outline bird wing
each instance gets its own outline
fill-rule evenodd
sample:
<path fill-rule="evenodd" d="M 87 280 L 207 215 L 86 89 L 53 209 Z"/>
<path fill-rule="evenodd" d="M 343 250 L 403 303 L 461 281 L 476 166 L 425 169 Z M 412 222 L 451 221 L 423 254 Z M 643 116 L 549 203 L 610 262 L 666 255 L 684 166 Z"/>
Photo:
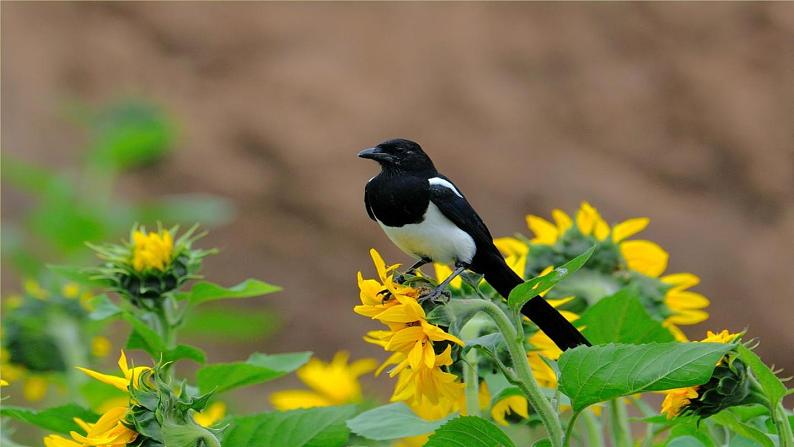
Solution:
<path fill-rule="evenodd" d="M 487 246 L 492 245 L 492 237 L 488 229 L 485 224 L 473 208 L 462 194 L 450 180 L 440 175 L 436 178 L 445 180 L 442 182 L 436 182 L 430 181 L 430 199 L 449 220 L 472 237 L 478 247 Z"/>

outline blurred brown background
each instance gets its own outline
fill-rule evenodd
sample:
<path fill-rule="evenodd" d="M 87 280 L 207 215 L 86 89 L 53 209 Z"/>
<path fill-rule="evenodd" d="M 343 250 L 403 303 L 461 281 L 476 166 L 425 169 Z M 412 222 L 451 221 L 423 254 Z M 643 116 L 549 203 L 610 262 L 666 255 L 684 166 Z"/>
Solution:
<path fill-rule="evenodd" d="M 653 223 L 643 235 L 671 252 L 670 272 L 691 271 L 703 277 L 698 290 L 712 299 L 711 321 L 687 331 L 696 338 L 710 328 L 748 329 L 761 340 L 760 354 L 767 360 L 794 373 L 794 76 L 794 7 L 791 3 L 669 4 L 467 4 L 2 3 L 2 150 L 56 168 L 70 165 L 84 136 L 58 112 L 66 100 L 100 102 L 124 95 L 146 96 L 164 105 L 181 124 L 180 148 L 163 163 L 125 176 L 121 195 L 140 198 L 168 193 L 207 192 L 231 198 L 239 208 L 235 222 L 214 231 L 202 246 L 218 245 L 223 251 L 207 262 L 206 274 L 226 285 L 250 276 L 284 285 L 284 293 L 239 304 L 274 308 L 284 319 L 284 329 L 264 345 L 241 346 L 237 351 L 209 347 L 212 361 L 239 359 L 254 349 L 273 353 L 307 348 L 327 358 L 340 347 L 382 358 L 384 354 L 360 341 L 363 333 L 375 326 L 350 311 L 357 300 L 355 271 L 372 272 L 367 250 L 375 246 L 392 262 L 407 262 L 363 212 L 363 186 L 377 166 L 355 157 L 356 151 L 396 135 L 420 141 L 443 172 L 455 179 L 497 236 L 524 230 L 525 213 L 547 215 L 554 206 L 573 211 L 582 199 L 592 202 L 611 223 L 633 216 L 649 216 Z M 15 219 L 26 204 L 3 191 L 3 219 Z"/>

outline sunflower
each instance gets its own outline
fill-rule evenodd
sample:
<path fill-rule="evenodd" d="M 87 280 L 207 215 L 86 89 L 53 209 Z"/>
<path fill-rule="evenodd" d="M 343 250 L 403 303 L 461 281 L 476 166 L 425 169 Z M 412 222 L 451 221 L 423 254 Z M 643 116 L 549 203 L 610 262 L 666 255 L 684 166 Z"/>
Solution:
<path fill-rule="evenodd" d="M 701 397 L 701 388 L 710 384 L 711 380 L 708 384 L 679 388 L 665 391 L 665 397 L 661 406 L 661 413 L 666 415 L 667 419 L 671 419 L 685 411 L 689 407 L 700 397 L 703 398 L 709 392 L 704 392 Z M 705 338 L 699 341 L 703 343 L 733 343 L 742 335 L 738 333 L 732 333 L 726 330 L 715 333 L 709 330 Z M 717 365 L 722 365 L 725 360 L 721 358 Z"/>
<path fill-rule="evenodd" d="M 581 235 L 591 237 L 600 242 L 609 241 L 617 245 L 627 268 L 651 277 L 657 277 L 663 273 L 667 266 L 669 256 L 667 252 L 654 242 L 646 240 L 630 240 L 628 239 L 646 228 L 650 221 L 647 217 L 629 219 L 610 227 L 595 208 L 587 202 L 582 202 L 575 219 L 576 229 Z M 562 210 L 556 209 L 552 211 L 553 223 L 539 216 L 530 215 L 526 216 L 527 225 L 535 236 L 530 242 L 534 244 L 547 245 L 556 245 L 573 227 L 573 220 Z"/>
<path fill-rule="evenodd" d="M 270 397 L 271 402 L 277 410 L 288 410 L 302 408 L 320 407 L 360 402 L 362 398 L 361 387 L 358 380 L 360 376 L 374 370 L 377 365 L 375 359 L 366 358 L 349 363 L 350 354 L 344 350 L 336 353 L 332 360 L 326 363 L 321 360 L 314 358 L 297 371 L 297 377 L 311 389 L 309 390 L 286 390 L 273 393 Z"/>
<path fill-rule="evenodd" d="M 596 208 L 584 201 L 573 219 L 561 209 L 552 210 L 552 222 L 532 214 L 526 217 L 527 225 L 535 235 L 530 241 L 532 254 L 539 258 L 534 265 L 544 260 L 562 263 L 570 258 L 572 247 L 580 248 L 594 243 L 599 244 L 599 250 L 580 275 L 583 282 L 576 291 L 577 297 L 582 292 L 590 303 L 627 285 L 635 283 L 640 285 L 649 313 L 662 321 L 664 326 L 680 341 L 688 340 L 678 326 L 695 324 L 705 321 L 709 316 L 705 309 L 709 304 L 709 300 L 701 294 L 688 290 L 699 283 L 699 277 L 690 273 L 678 273 L 663 275 L 668 265 L 668 253 L 655 242 L 631 238 L 646 228 L 650 221 L 647 217 L 632 218 L 611 226 L 605 221 Z"/>
<path fill-rule="evenodd" d="M 425 405 L 427 401 L 433 406 L 441 405 L 450 408 L 462 395 L 463 386 L 457 376 L 447 371 L 452 364 L 452 344 L 463 346 L 462 341 L 442 328 L 429 322 L 425 311 L 418 301 L 419 290 L 396 282 L 393 278 L 398 265 L 387 266 L 376 250 L 372 249 L 370 253 L 378 275 L 378 279 L 364 279 L 360 271 L 358 277 L 361 305 L 355 306 L 353 311 L 382 323 L 387 329 L 370 331 L 363 340 L 379 346 L 391 354 L 377 370 L 376 375 L 389 366 L 393 366 L 389 372 L 389 377 L 398 377 L 392 401 L 406 401 L 412 406 Z"/>
<path fill-rule="evenodd" d="M 125 421 L 130 409 L 128 405 L 120 405 L 109 408 L 95 423 L 89 423 L 77 418 L 73 420 L 81 427 L 85 434 L 81 434 L 75 431 L 70 432 L 71 440 L 57 435 L 49 435 L 44 438 L 45 447 L 87 447 L 91 446 L 104 447 L 123 447 L 137 439 L 138 433 L 128 427 Z M 125 353 L 121 351 L 118 365 L 122 373 L 122 377 L 99 373 L 85 368 L 77 368 L 93 378 L 127 392 L 130 384 L 137 389 L 142 374 L 152 369 L 148 367 L 129 368 Z M 129 403 L 129 397 L 125 400 Z"/>

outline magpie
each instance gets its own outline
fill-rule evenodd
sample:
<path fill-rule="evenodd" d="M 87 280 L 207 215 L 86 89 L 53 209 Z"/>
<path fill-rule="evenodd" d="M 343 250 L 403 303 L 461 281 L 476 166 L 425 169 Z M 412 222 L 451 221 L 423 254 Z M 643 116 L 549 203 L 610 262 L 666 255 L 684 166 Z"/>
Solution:
<path fill-rule="evenodd" d="M 439 173 L 428 156 L 417 143 L 404 139 L 392 139 L 358 152 L 359 157 L 376 161 L 380 164 L 381 172 L 366 183 L 364 199 L 368 216 L 379 224 L 390 240 L 404 252 L 417 260 L 405 273 L 412 273 L 424 264 L 435 262 L 455 265 L 455 270 L 423 299 L 437 300 L 453 279 L 467 269 L 483 275 L 486 280 L 502 297 L 507 298 L 514 287 L 523 283 L 523 279 L 510 268 L 494 244 L 489 230 L 465 197 L 450 179 Z M 542 297 L 536 296 L 525 304 L 521 312 L 531 320 L 563 350 L 580 345 L 591 345 L 582 334 Z"/>

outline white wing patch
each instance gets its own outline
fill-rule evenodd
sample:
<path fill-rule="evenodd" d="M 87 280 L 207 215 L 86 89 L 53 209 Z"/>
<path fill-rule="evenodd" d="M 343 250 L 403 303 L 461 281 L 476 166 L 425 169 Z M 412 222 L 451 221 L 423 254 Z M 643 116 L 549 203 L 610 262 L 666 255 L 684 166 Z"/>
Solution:
<path fill-rule="evenodd" d="M 462 194 L 458 191 L 452 183 L 442 178 L 437 177 L 433 177 L 428 180 L 430 185 L 439 185 L 451 190 L 455 194 L 460 197 L 463 198 Z"/>
<path fill-rule="evenodd" d="M 441 212 L 436 205 L 430 202 L 422 222 L 417 224 L 407 224 L 401 227 L 389 227 L 378 221 L 384 231 L 394 244 L 407 254 L 418 259 L 425 257 L 437 262 L 453 264 L 458 261 L 470 264 L 476 252 L 476 244 L 470 235 L 459 228 L 445 216 Z"/>

